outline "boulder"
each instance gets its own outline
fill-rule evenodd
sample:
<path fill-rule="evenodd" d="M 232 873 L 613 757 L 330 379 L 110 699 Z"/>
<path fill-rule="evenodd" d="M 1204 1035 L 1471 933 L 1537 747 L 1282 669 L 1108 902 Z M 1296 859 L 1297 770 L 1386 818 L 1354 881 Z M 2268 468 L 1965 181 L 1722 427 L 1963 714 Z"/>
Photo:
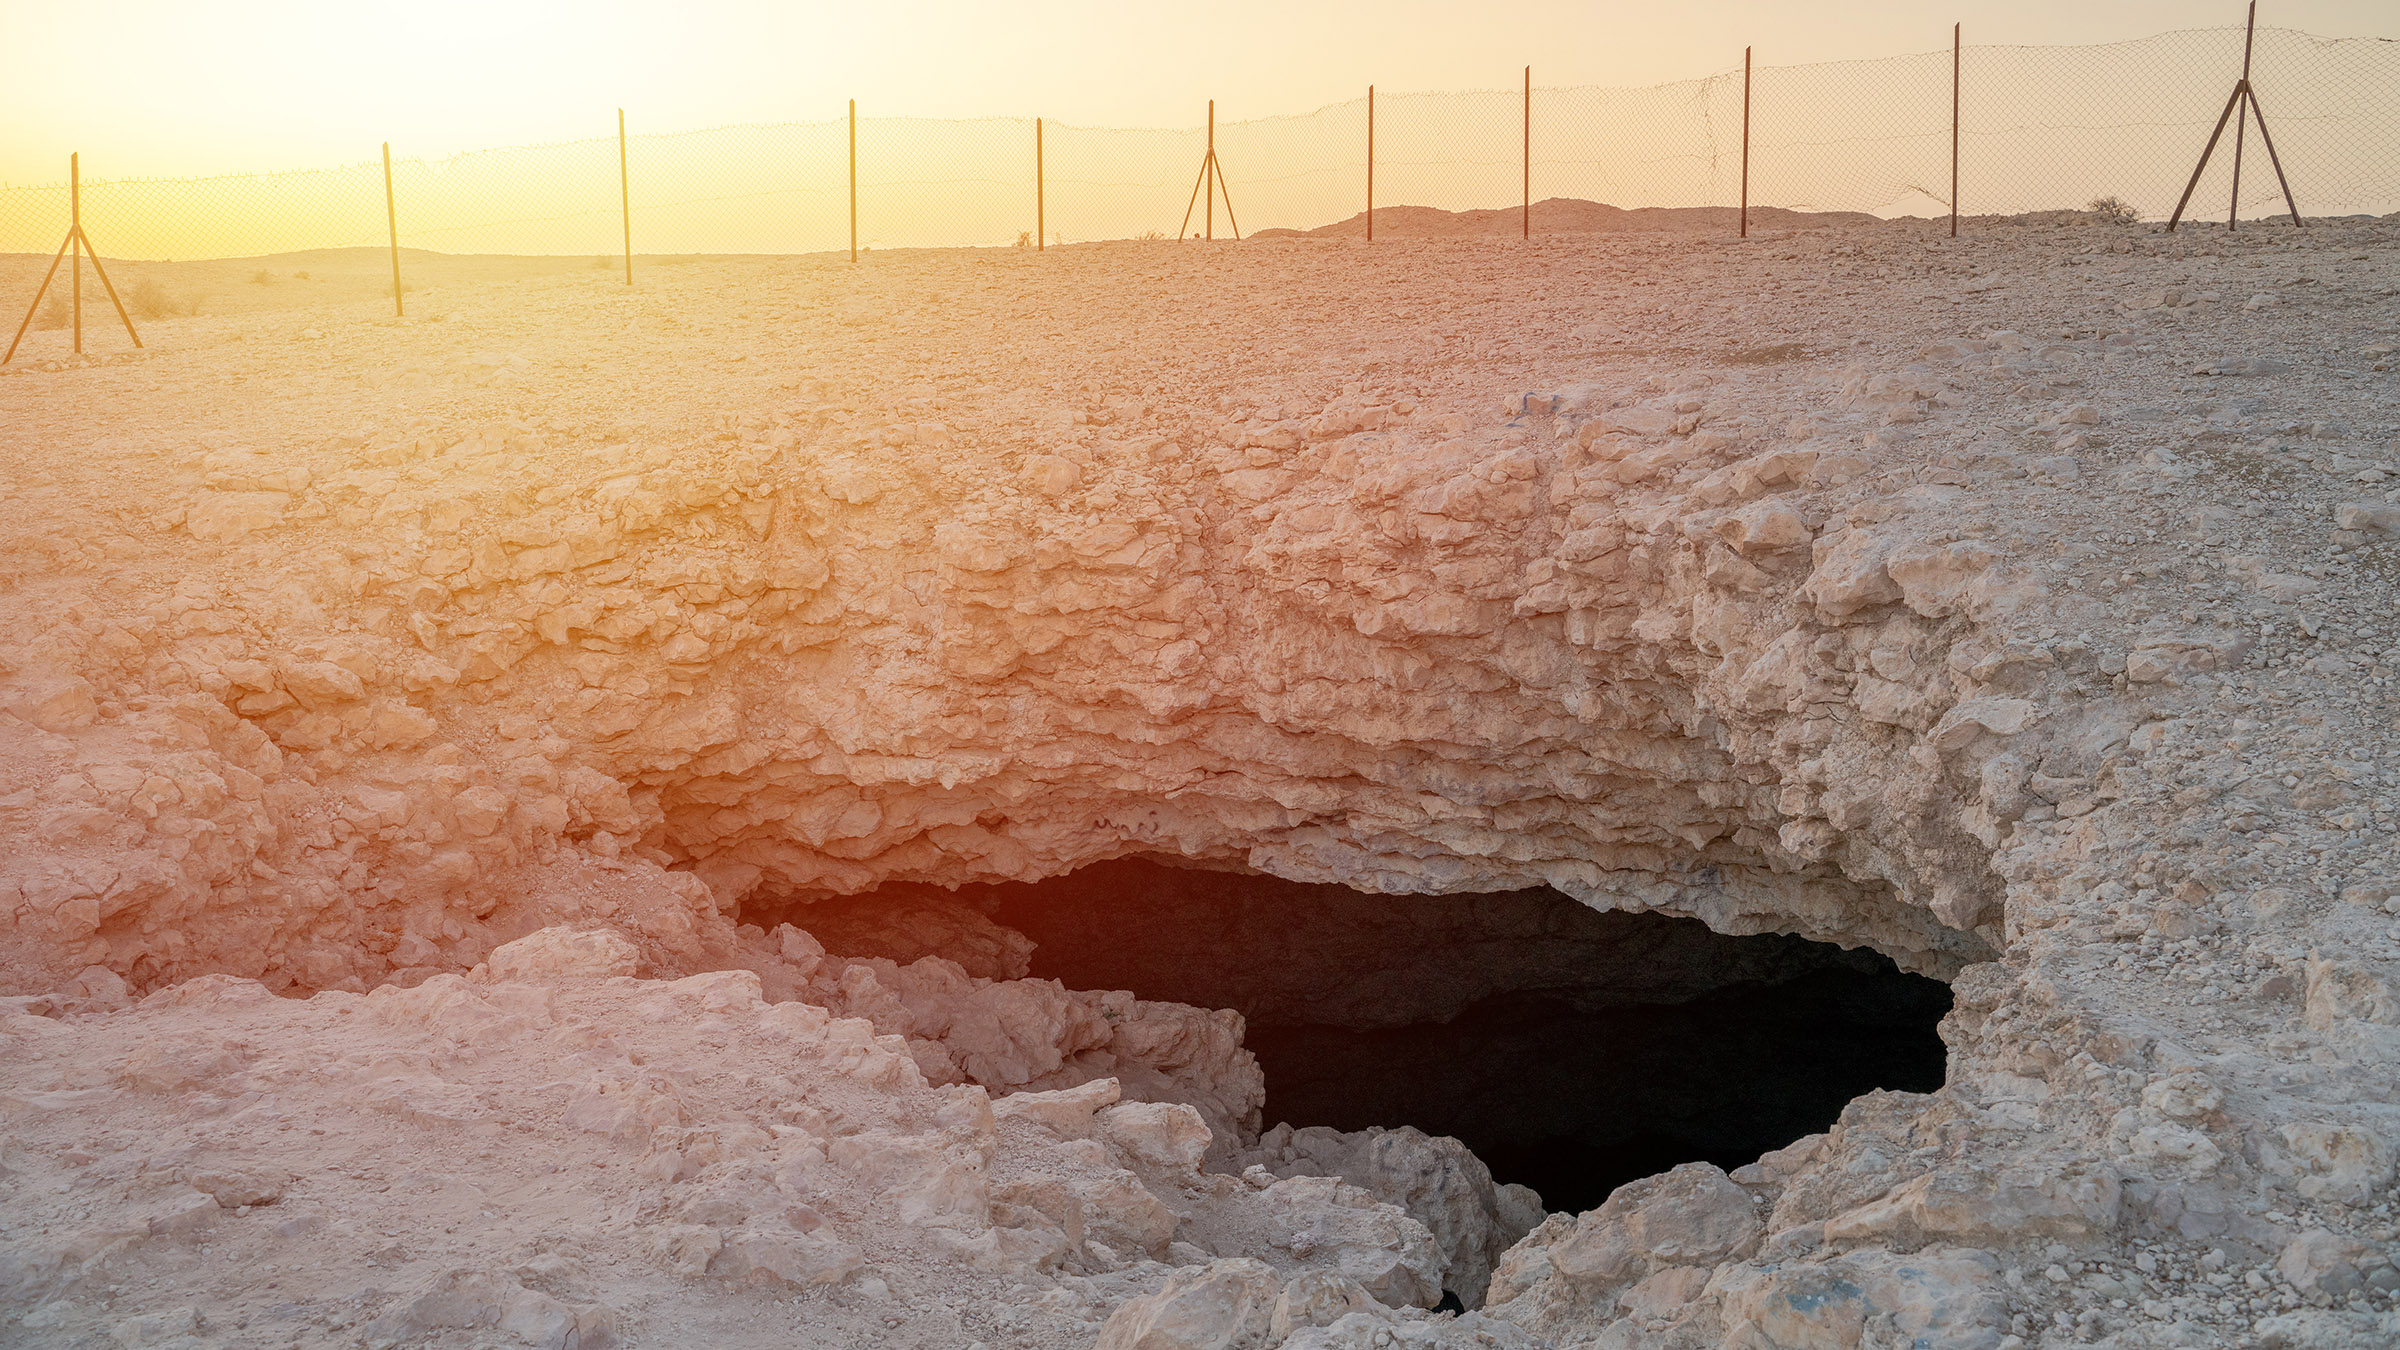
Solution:
<path fill-rule="evenodd" d="M 1267 1350 L 1273 1343 L 1273 1319 L 1283 1287 L 1271 1267 L 1251 1258 L 1218 1260 L 1203 1268 L 1176 1272 L 1160 1290 L 1122 1304 L 1103 1325 L 1093 1350 Z"/>
<path fill-rule="evenodd" d="M 642 963 L 638 947 L 614 929 L 550 927 L 497 947 L 484 962 L 489 979 L 497 981 L 524 980 L 586 979 L 636 975 Z"/>

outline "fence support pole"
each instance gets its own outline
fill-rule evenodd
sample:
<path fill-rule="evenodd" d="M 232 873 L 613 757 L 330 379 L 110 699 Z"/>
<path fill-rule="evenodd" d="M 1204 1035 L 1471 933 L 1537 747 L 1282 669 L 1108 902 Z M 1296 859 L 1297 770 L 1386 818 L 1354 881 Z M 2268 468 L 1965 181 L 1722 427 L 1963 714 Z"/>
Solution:
<path fill-rule="evenodd" d="M 2248 99 L 2255 29 L 2255 0 L 2248 8 L 2243 74 L 2237 92 L 2237 104 L 2235 114 L 2236 142 L 2233 161 L 2231 199 L 2228 222 L 2229 231 L 2238 228 L 2239 194 L 2247 123 L 2243 116 L 2243 107 L 2240 101 Z"/>
<path fill-rule="evenodd" d="M 858 255 L 857 233 L 856 116 L 855 98 L 848 101 L 848 163 L 849 185 L 850 260 L 854 264 Z"/>
<path fill-rule="evenodd" d="M 1210 157 L 1204 153 L 1202 165 L 1195 178 L 1195 186 L 1187 201 L 1187 211 L 1179 226 L 1178 239 L 1179 243 L 1188 237 L 1189 214 L 1196 208 L 1200 191 L 1207 182 L 1210 165 Z"/>
<path fill-rule="evenodd" d="M 80 222 L 80 196 L 79 153 L 71 154 L 71 237 L 75 250 L 70 262 L 72 279 L 73 351 L 79 356 L 82 352 L 81 285 L 80 275 L 83 253 L 89 246 L 84 242 Z"/>
<path fill-rule="evenodd" d="M 77 234 L 71 228 L 54 258 L 5 356 L 0 356 L 0 365 L 10 361 L 29 328 L 44 295 L 68 249 L 76 244 Z"/>
<path fill-rule="evenodd" d="M 1043 119 L 1036 117 L 1036 154 L 1037 226 L 1035 242 L 1038 253 L 1044 249 L 1046 234 L 1044 166 Z"/>
<path fill-rule="evenodd" d="M 1371 243 L 1373 238 L 1375 127 L 1375 87 L 1370 85 L 1367 98 L 1367 142 L 1366 187 L 1367 210 L 1366 223 L 1366 241 Z"/>
<path fill-rule="evenodd" d="M 624 111 L 621 107 L 618 111 L 619 129 L 621 203 L 625 260 L 625 279 L 628 286 L 633 284 L 630 238 L 630 204 L 628 162 Z"/>
<path fill-rule="evenodd" d="M 2233 89 L 2165 230 L 2175 233 L 2229 121 L 2235 124 L 2237 135 L 2234 165 L 2232 206 L 2229 211 L 2228 230 L 2238 228 L 2241 145 L 2246 125 L 2242 120 L 2245 116 L 2256 117 L 2295 228 L 2303 225 L 2250 78 L 2255 28 L 2255 0 L 2252 1 L 2246 30 L 2243 74 Z"/>
<path fill-rule="evenodd" d="M 2261 129 L 2262 141 L 2269 155 L 2294 226 L 2302 227 L 2303 223 L 2276 151 L 2261 107 L 2256 99 L 2255 90 L 2246 91 L 2251 113 L 2255 116 Z"/>
<path fill-rule="evenodd" d="M 1749 199 L 1751 99 L 1751 48 L 1745 47 L 1743 108 L 1740 225 L 1740 237 L 1746 238 Z"/>
<path fill-rule="evenodd" d="M 1213 209 L 1214 195 L 1218 187 L 1216 158 L 1214 154 L 1214 103 L 1212 98 L 1208 101 L 1207 120 L 1207 144 L 1204 174 L 1207 180 L 1206 209 L 1204 216 L 1204 242 L 1213 242 Z"/>
<path fill-rule="evenodd" d="M 1956 239 L 1958 231 L 1959 198 L 1960 96 L 1963 23 L 1954 23 L 1953 116 L 1951 170 L 1951 210 L 1950 237 Z"/>
<path fill-rule="evenodd" d="M 383 146 L 383 161 L 387 203 L 387 220 L 396 317 L 404 317 L 404 309 L 396 227 L 396 210 L 389 145 L 387 141 Z"/>
<path fill-rule="evenodd" d="M 96 274 L 126 329 L 134 346 L 139 349 L 144 346 L 127 313 L 122 299 L 114 289 L 113 285 L 87 234 L 78 229 L 77 236 L 81 241 L 85 254 L 92 263 Z M 2262 135 L 2265 130 L 2262 117 Z"/>
<path fill-rule="evenodd" d="M 2175 232 L 2185 209 L 2188 205 L 2207 164 L 2220 140 L 2225 125 L 2241 104 L 2244 89 L 2238 83 L 2220 117 L 2181 198 L 2166 228 L 2169 233 Z"/>
<path fill-rule="evenodd" d="M 1521 239 L 1529 241 L 1530 236 L 1530 150 L 1531 106 L 1530 65 L 1524 72 L 1523 121 Z"/>
<path fill-rule="evenodd" d="M 144 346 L 87 235 L 80 227 L 79 154 L 71 155 L 71 220 L 70 229 L 53 259 L 15 335 L 4 353 L 0 353 L 0 366 L 12 360 L 62 262 L 67 258 L 70 249 L 77 249 L 75 286 L 76 294 L 77 350 L 80 355 L 80 262 L 87 255 L 110 298 L 136 349 Z"/>

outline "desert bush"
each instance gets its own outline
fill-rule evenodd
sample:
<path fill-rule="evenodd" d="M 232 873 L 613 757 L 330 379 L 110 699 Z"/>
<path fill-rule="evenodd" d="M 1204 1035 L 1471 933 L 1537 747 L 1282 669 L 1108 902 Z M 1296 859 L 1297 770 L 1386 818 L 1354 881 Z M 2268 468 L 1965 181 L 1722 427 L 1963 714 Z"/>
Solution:
<path fill-rule="evenodd" d="M 55 330 L 67 328 L 71 321 L 69 304 L 65 298 L 54 294 L 48 300 L 35 322 L 35 328 L 42 330 Z"/>
<path fill-rule="evenodd" d="M 1162 230 L 1152 229 L 1141 233 L 1137 238 L 1143 241 L 1163 241 L 1166 237 Z"/>
<path fill-rule="evenodd" d="M 306 281 L 311 279 L 309 271 L 298 271 L 293 274 L 295 279 Z"/>
<path fill-rule="evenodd" d="M 1033 239 L 1031 231 L 1020 231 L 1016 237 L 1014 247 L 1021 249 L 1033 247 Z"/>
<path fill-rule="evenodd" d="M 188 311 L 156 278 L 143 278 L 132 286 L 127 296 L 128 305 L 134 312 L 147 319 L 155 319 L 178 315 Z M 197 306 L 195 301 L 191 308 L 195 312 Z"/>
<path fill-rule="evenodd" d="M 2110 195 L 2091 200 L 2085 209 L 2101 223 L 2119 225 L 2136 223 L 2142 219 L 2142 214 L 2139 210 L 2115 195 Z"/>
<path fill-rule="evenodd" d="M 275 281 L 273 274 L 269 271 L 263 269 L 256 272 L 250 279 L 253 284 L 263 286 L 272 285 Z"/>
<path fill-rule="evenodd" d="M 611 255 L 599 255 L 594 257 L 592 266 L 594 270 L 612 270 L 616 264 L 616 259 Z"/>

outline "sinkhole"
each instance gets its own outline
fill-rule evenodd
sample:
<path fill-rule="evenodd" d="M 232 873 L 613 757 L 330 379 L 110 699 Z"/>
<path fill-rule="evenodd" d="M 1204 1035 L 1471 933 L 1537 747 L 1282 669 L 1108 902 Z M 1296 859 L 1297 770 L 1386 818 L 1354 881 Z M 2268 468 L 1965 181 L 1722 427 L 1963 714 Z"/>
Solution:
<path fill-rule="evenodd" d="M 1935 1029 L 1951 1002 L 1942 982 L 1902 972 L 1883 955 L 1782 935 L 1724 936 L 1691 919 L 1596 911 L 1552 889 L 1441 896 L 1387 895 L 1127 857 L 1041 881 L 968 886 L 951 893 L 910 886 L 796 907 L 791 917 L 839 954 L 910 960 L 934 952 L 895 941 L 874 912 L 904 890 L 967 905 L 1035 942 L 1030 974 L 1080 989 L 1125 989 L 1143 998 L 1240 1011 L 1267 1081 L 1263 1125 L 1406 1126 L 1461 1139 L 1504 1181 L 1533 1187 L 1552 1212 L 1592 1209 L 1618 1185 L 1693 1160 L 1732 1168 L 1830 1125 L 1848 1100 L 1876 1089 L 1931 1091 L 1944 1081 L 1945 1049 Z"/>

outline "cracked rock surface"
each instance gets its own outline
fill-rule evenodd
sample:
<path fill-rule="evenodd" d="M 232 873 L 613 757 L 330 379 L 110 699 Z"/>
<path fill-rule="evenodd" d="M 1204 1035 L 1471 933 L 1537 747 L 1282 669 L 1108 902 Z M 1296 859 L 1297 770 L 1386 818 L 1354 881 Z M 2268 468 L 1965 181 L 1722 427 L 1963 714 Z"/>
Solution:
<path fill-rule="evenodd" d="M 2369 1346 L 2400 1340 L 2392 1256 L 2400 1055 L 2400 396 L 2390 384 L 2400 223 L 2161 235 L 2056 217 L 1986 222 L 1955 243 L 1908 224 L 1720 238 L 1091 248 L 688 264 L 632 292 L 577 274 L 429 292 L 406 324 L 341 309 L 163 323 L 145 359 L 34 363 L 0 377 L 0 1191 L 0 1330 L 31 1343 L 1102 1346 Z M 1410 895 L 1553 887 L 1587 904 L 1870 948 L 1953 985 L 1946 1087 L 1858 1098 L 1835 1126 L 1729 1172 L 1694 1163 L 1622 1188 L 1596 1211 L 1551 1215 L 1422 1135 L 1271 1132 L 1239 1016 L 1028 978 L 1023 937 L 927 903 L 810 927 L 810 906 L 886 886 L 1029 880 L 1132 854 Z"/>

